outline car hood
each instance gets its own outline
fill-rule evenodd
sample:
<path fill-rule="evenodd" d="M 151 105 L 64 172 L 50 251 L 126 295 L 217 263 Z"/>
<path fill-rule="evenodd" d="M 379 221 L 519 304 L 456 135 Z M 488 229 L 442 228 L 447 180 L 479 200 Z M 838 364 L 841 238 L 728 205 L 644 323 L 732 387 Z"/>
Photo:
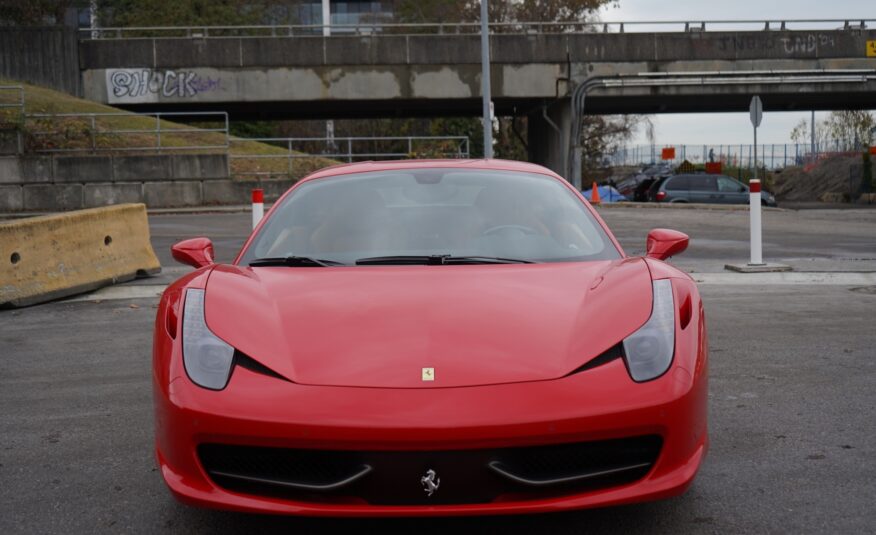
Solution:
<path fill-rule="evenodd" d="M 612 261 L 510 265 L 405 266 L 303 268 L 217 266 L 208 279 L 205 304 L 206 322 L 213 332 L 232 346 L 283 376 L 298 384 L 394 388 L 456 387 L 553 379 L 566 375 L 614 345 L 643 325 L 650 315 L 652 298 L 651 279 L 646 263 L 640 258 Z M 434 368 L 434 381 L 423 381 L 423 368 Z"/>

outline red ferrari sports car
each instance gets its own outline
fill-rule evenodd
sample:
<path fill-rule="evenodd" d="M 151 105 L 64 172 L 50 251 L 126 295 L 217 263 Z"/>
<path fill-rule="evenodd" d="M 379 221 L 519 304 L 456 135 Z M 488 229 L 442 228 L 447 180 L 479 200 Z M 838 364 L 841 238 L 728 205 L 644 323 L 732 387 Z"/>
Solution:
<path fill-rule="evenodd" d="M 197 268 L 168 287 L 157 311 L 153 360 L 156 450 L 161 473 L 172 493 L 185 503 L 240 511 L 335 516 L 500 514 L 555 511 L 666 498 L 684 492 L 693 481 L 707 449 L 707 338 L 702 303 L 691 277 L 661 261 L 687 248 L 686 235 L 658 228 L 648 235 L 646 257 L 628 257 L 594 209 L 565 180 L 540 166 L 498 160 L 357 163 L 322 170 L 297 183 L 271 208 L 231 264 L 214 264 L 212 243 L 204 237 L 175 244 L 173 257 Z"/>

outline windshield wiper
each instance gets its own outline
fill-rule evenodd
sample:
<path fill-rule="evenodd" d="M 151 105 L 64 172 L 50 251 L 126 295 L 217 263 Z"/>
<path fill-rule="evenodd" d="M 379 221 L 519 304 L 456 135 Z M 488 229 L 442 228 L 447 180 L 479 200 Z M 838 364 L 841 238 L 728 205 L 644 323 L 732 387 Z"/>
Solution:
<path fill-rule="evenodd" d="M 248 266 L 255 267 L 283 266 L 292 267 L 327 267 L 343 265 L 343 263 L 331 260 L 313 258 L 301 256 L 288 256 L 284 257 L 269 257 L 256 259 L 250 262 Z"/>
<path fill-rule="evenodd" d="M 444 255 L 419 255 L 397 256 L 383 256 L 363 258 L 357 260 L 356 265 L 449 265 L 472 264 L 526 264 L 535 263 L 535 261 L 519 259 L 484 256 L 457 256 L 446 254 Z"/>

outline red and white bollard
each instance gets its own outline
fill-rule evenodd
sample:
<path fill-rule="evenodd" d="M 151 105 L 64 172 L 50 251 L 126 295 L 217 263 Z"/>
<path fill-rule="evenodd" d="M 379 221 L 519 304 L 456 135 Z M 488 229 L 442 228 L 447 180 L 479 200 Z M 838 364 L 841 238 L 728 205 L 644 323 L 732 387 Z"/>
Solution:
<path fill-rule="evenodd" d="M 264 216 L 264 195 L 262 189 L 252 189 L 252 225 L 254 230 Z"/>
<path fill-rule="evenodd" d="M 762 255 L 762 233 L 761 210 L 761 183 L 759 179 L 752 179 L 749 184 L 750 198 L 750 242 L 751 252 L 749 266 L 760 266 L 764 265 Z"/>
<path fill-rule="evenodd" d="M 725 264 L 726 269 L 742 273 L 752 273 L 775 272 L 792 271 L 792 267 L 788 265 L 775 263 L 767 263 L 763 262 L 762 245 L 762 210 L 761 181 L 757 179 L 752 179 L 749 184 L 750 218 L 750 262 L 746 264 Z"/>

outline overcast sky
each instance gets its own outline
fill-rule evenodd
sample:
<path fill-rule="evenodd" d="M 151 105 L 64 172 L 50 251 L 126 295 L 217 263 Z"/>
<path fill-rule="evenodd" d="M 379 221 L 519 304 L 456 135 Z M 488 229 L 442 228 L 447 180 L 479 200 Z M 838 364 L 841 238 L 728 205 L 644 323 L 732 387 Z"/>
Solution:
<path fill-rule="evenodd" d="M 868 0 L 740 0 L 719 2 L 712 0 L 619 0 L 619 7 L 604 8 L 600 18 L 605 21 L 713 20 L 788 19 L 850 19 L 866 17 L 876 18 L 876 1 Z M 720 144 L 748 142 L 752 135 L 748 112 L 740 113 L 700 114 L 667 114 L 654 116 L 656 140 L 657 144 Z M 810 112 L 766 112 L 758 135 L 758 143 L 790 143 L 790 130 L 802 119 L 809 120 Z M 644 133 L 640 132 L 633 143 L 646 143 Z M 816 113 L 818 119 L 826 114 Z M 827 27 L 837 27 L 833 24 Z"/>

